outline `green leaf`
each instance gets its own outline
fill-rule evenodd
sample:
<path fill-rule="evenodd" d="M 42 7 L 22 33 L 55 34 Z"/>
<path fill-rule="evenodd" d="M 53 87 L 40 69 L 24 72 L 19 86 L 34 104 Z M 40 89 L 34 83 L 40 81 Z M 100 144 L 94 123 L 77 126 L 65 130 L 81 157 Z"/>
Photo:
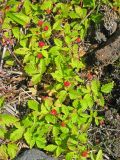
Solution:
<path fill-rule="evenodd" d="M 114 86 L 114 82 L 109 83 L 104 85 L 102 85 L 101 90 L 103 93 L 110 93 L 112 90 Z"/>
<path fill-rule="evenodd" d="M 20 29 L 17 27 L 13 27 L 12 30 L 14 37 L 18 39 L 19 41 L 20 35 Z"/>
<path fill-rule="evenodd" d="M 53 30 L 61 30 L 63 28 L 61 26 L 62 20 L 58 20 L 54 23 L 53 28 Z"/>
<path fill-rule="evenodd" d="M 69 36 L 65 36 L 65 42 L 69 45 L 71 42 L 71 38 Z"/>
<path fill-rule="evenodd" d="M 73 106 L 73 107 L 77 108 L 81 105 L 80 104 L 78 99 L 75 99 L 72 104 Z"/>
<path fill-rule="evenodd" d="M 95 123 L 98 127 L 99 124 L 99 121 L 97 117 L 95 117 Z"/>
<path fill-rule="evenodd" d="M 34 83 L 32 84 L 37 84 L 41 81 L 42 77 L 42 75 L 38 73 L 38 74 L 33 75 L 31 81 Z"/>
<path fill-rule="evenodd" d="M 20 39 L 20 44 L 24 49 L 27 45 L 28 39 L 26 38 L 22 39 Z"/>
<path fill-rule="evenodd" d="M 95 0 L 83 0 L 83 6 L 86 7 L 95 7 Z"/>
<path fill-rule="evenodd" d="M 0 116 L 0 123 L 8 126 L 15 124 L 19 119 L 18 119 L 12 115 L 8 114 L 3 114 L 1 115 Z"/>
<path fill-rule="evenodd" d="M 24 133 L 24 137 L 28 145 L 30 145 L 32 138 L 32 134 L 29 128 L 28 128 L 26 132 Z"/>
<path fill-rule="evenodd" d="M 39 66 L 38 64 L 39 71 L 41 75 L 46 71 L 46 64 L 47 66 L 46 61 L 45 59 L 41 59 Z"/>
<path fill-rule="evenodd" d="M 97 99 L 97 102 L 100 106 L 104 106 L 105 105 L 105 101 L 103 95 L 101 93 L 99 96 L 99 99 Z"/>
<path fill-rule="evenodd" d="M 70 99 L 74 100 L 73 99 L 81 98 L 81 96 L 79 92 L 80 91 L 74 90 L 70 90 L 69 93 Z"/>
<path fill-rule="evenodd" d="M 71 135 L 79 136 L 77 135 L 79 135 L 79 131 L 78 127 L 73 124 L 71 125 L 70 123 L 71 131 Z"/>
<path fill-rule="evenodd" d="M 51 73 L 52 77 L 59 82 L 63 82 L 62 78 L 63 80 L 63 74 L 61 70 L 57 70 L 57 71 L 54 72 L 56 73 Z"/>
<path fill-rule="evenodd" d="M 59 133 L 59 127 L 53 126 L 53 131 L 52 132 L 54 137 L 57 137 Z"/>
<path fill-rule="evenodd" d="M 1 29 L 11 29 L 11 27 L 10 23 L 11 19 L 7 17 L 5 18 L 4 19 L 4 20 L 1 27 L 3 28 Z"/>
<path fill-rule="evenodd" d="M 18 12 L 20 13 L 13 13 L 17 18 L 18 19 L 19 17 L 22 22 L 23 20 L 25 24 L 23 25 L 29 24 L 31 19 L 29 18 L 31 17 L 26 15 L 22 12 Z"/>
<path fill-rule="evenodd" d="M 30 12 L 31 14 L 31 2 L 29 0 L 25 0 L 24 3 L 25 12 L 28 16 Z"/>
<path fill-rule="evenodd" d="M 85 37 L 86 35 L 86 29 L 82 27 L 80 30 L 80 37 L 82 41 Z M 86 19 L 84 22 L 85 24 Z"/>
<path fill-rule="evenodd" d="M 28 131 L 24 133 L 24 137 L 27 143 L 30 147 L 31 149 L 35 144 L 35 139 L 33 139 L 33 134 L 30 129 L 29 127 L 27 130 Z"/>
<path fill-rule="evenodd" d="M 24 27 L 26 25 L 26 21 L 24 20 L 24 16 L 22 19 L 20 18 L 19 17 L 20 14 L 18 13 L 7 12 L 6 15 L 7 17 L 11 18 L 11 19 L 19 24 L 23 25 Z M 23 15 L 24 15 L 24 14 L 23 13 Z"/>
<path fill-rule="evenodd" d="M 87 133 L 81 133 L 83 134 L 79 134 L 78 140 L 79 138 L 80 142 L 84 143 L 83 144 L 87 142 Z"/>
<path fill-rule="evenodd" d="M 21 139 L 23 135 L 25 128 L 21 126 L 22 127 L 20 127 L 14 131 L 10 134 L 10 140 L 14 142 Z"/>
<path fill-rule="evenodd" d="M 98 96 L 99 95 L 100 85 L 100 81 L 98 80 L 92 80 L 91 85 L 91 90 L 92 90 L 94 94 Z"/>
<path fill-rule="evenodd" d="M 75 9 L 76 13 L 78 14 L 81 19 L 83 19 L 86 15 L 87 13 L 87 9 L 79 7 L 80 6 L 76 6 Z"/>
<path fill-rule="evenodd" d="M 54 46 L 50 48 L 49 53 L 53 55 L 53 56 L 58 55 L 59 55 L 59 53 L 60 47 L 56 46 Z"/>
<path fill-rule="evenodd" d="M 5 144 L 2 144 L 0 147 L 0 156 L 1 160 L 8 160 L 7 148 Z"/>
<path fill-rule="evenodd" d="M 48 112 L 47 108 L 42 104 L 41 107 L 41 111 L 40 114 L 41 112 L 41 117 L 47 114 Z"/>
<path fill-rule="evenodd" d="M 11 159 L 15 158 L 17 154 L 18 148 L 17 144 L 13 143 L 15 144 L 9 143 L 8 146 L 7 151 L 10 157 L 10 159 Z"/>
<path fill-rule="evenodd" d="M 103 16 L 99 13 L 95 13 L 91 15 L 91 21 L 92 19 L 94 23 L 99 24 L 101 21 Z"/>
<path fill-rule="evenodd" d="M 85 67 L 85 66 L 82 62 L 81 60 L 80 62 L 80 60 L 76 58 L 72 58 L 71 62 L 71 66 L 74 68 L 80 69 Z"/>
<path fill-rule="evenodd" d="M 62 47 L 62 41 L 56 38 L 55 37 L 54 42 L 57 46 Z"/>
<path fill-rule="evenodd" d="M 59 147 L 62 143 L 62 139 L 59 137 L 55 137 L 55 142 Z"/>
<path fill-rule="evenodd" d="M 68 134 L 69 133 L 69 129 L 65 127 L 60 127 L 60 129 L 62 132 L 63 133 Z"/>
<path fill-rule="evenodd" d="M 7 132 L 4 128 L 0 128 L 0 139 L 4 139 L 5 133 Z"/>
<path fill-rule="evenodd" d="M 103 160 L 103 155 L 102 150 L 99 150 L 99 151 L 97 155 L 96 160 Z"/>
<path fill-rule="evenodd" d="M 28 106 L 31 110 L 32 109 L 36 111 L 39 111 L 39 107 L 40 107 L 38 102 L 34 100 L 28 100 Z"/>
<path fill-rule="evenodd" d="M 64 150 L 59 146 L 58 146 L 56 150 L 56 156 L 59 157 L 60 155 Z"/>
<path fill-rule="evenodd" d="M 25 72 L 30 75 L 32 76 L 34 74 L 38 73 L 38 71 L 36 65 L 33 63 L 31 62 L 27 64 L 24 68 Z"/>
<path fill-rule="evenodd" d="M 68 152 L 66 155 L 65 159 L 68 160 L 72 160 L 75 154 L 75 152 Z"/>
<path fill-rule="evenodd" d="M 64 27 L 64 30 L 65 34 L 70 34 L 71 33 L 70 28 L 70 24 L 66 23 Z"/>
<path fill-rule="evenodd" d="M 64 102 L 67 96 L 67 91 L 63 90 L 61 91 L 57 94 L 57 96 L 61 103 Z"/>
<path fill-rule="evenodd" d="M 19 48 L 14 51 L 17 55 L 25 55 L 29 53 L 30 52 L 29 48 Z"/>
<path fill-rule="evenodd" d="M 76 123 L 78 119 L 78 114 L 76 113 L 72 113 L 71 116 L 71 121 L 72 123 Z"/>
<path fill-rule="evenodd" d="M 69 150 L 74 151 L 78 148 L 76 148 L 78 144 L 78 141 L 70 137 L 67 142 L 67 147 L 68 145 Z"/>
<path fill-rule="evenodd" d="M 63 112 L 66 117 L 69 115 L 69 107 L 68 107 L 64 105 L 63 104 L 61 108 L 62 112 L 62 114 Z"/>
<path fill-rule="evenodd" d="M 46 108 L 50 108 L 53 104 L 53 99 L 51 97 L 47 97 L 45 100 L 45 104 Z"/>
<path fill-rule="evenodd" d="M 35 138 L 36 139 L 36 143 L 37 147 L 41 149 L 44 148 L 45 148 L 46 144 L 46 138 L 44 137 L 37 136 L 39 137 Z"/>
<path fill-rule="evenodd" d="M 94 102 L 91 95 L 89 94 L 87 94 L 84 96 L 84 100 L 85 99 L 87 103 L 90 108 L 93 107 Z"/>
<path fill-rule="evenodd" d="M 0 98 L 0 108 L 3 106 L 5 98 L 3 96 L 1 97 Z"/>
<path fill-rule="evenodd" d="M 48 52 L 46 50 L 42 50 L 42 55 L 46 58 L 48 58 Z"/>
<path fill-rule="evenodd" d="M 43 10 L 47 10 L 48 8 L 51 9 L 52 5 L 52 1 L 50 0 L 46 0 L 48 1 L 44 1 L 41 6 L 42 11 Z"/>
<path fill-rule="evenodd" d="M 47 123 L 50 123 L 55 124 L 56 122 L 56 117 L 50 114 L 48 114 L 45 116 L 45 121 L 46 119 Z"/>
<path fill-rule="evenodd" d="M 12 60 L 6 60 L 5 64 L 9 66 L 9 67 L 14 65 L 14 61 Z"/>
<path fill-rule="evenodd" d="M 78 143 L 78 141 L 70 137 L 68 140 L 69 141 L 66 143 L 71 144 L 77 145 Z"/>
<path fill-rule="evenodd" d="M 78 45 L 76 44 L 74 44 L 72 48 L 74 54 L 77 55 L 78 53 Z M 74 59 L 71 60 L 74 61 Z"/>
<path fill-rule="evenodd" d="M 58 147 L 56 145 L 50 144 L 44 148 L 47 152 L 48 151 L 52 152 Z"/>
<path fill-rule="evenodd" d="M 63 86 L 61 83 L 59 83 L 55 85 L 55 89 L 56 91 L 60 90 Z"/>
<path fill-rule="evenodd" d="M 90 155 L 91 160 L 95 160 L 95 153 L 91 152 Z"/>
<path fill-rule="evenodd" d="M 69 15 L 70 17 L 70 18 L 74 19 L 79 18 L 78 13 L 77 15 L 74 11 L 70 11 Z"/>
<path fill-rule="evenodd" d="M 81 99 L 80 102 L 80 103 L 82 107 L 82 109 L 83 111 L 87 109 L 88 108 L 88 104 L 85 99 Z"/>

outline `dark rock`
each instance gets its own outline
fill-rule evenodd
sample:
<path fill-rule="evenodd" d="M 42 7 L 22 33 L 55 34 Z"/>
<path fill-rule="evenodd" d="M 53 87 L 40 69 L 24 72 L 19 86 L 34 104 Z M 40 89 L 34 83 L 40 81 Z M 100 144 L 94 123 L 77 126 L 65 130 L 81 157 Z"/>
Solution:
<path fill-rule="evenodd" d="M 120 24 L 117 30 L 107 41 L 96 48 L 91 53 L 90 51 L 88 55 L 87 53 L 86 59 L 86 63 L 90 66 L 95 66 L 93 65 L 102 66 L 106 66 L 110 64 L 112 64 L 117 60 L 119 59 L 120 55 Z"/>
<path fill-rule="evenodd" d="M 55 159 L 47 155 L 42 151 L 38 150 L 40 149 L 36 149 L 32 148 L 34 149 L 27 150 L 19 155 L 17 156 L 15 160 L 55 160 Z"/>
<path fill-rule="evenodd" d="M 102 63 L 100 64 L 103 64 L 105 66 L 109 64 L 111 64 L 117 60 L 120 56 L 120 26 L 119 29 L 114 33 L 116 34 L 112 34 L 114 35 L 110 37 L 107 42 L 96 51 L 95 54 L 96 59 Z"/>

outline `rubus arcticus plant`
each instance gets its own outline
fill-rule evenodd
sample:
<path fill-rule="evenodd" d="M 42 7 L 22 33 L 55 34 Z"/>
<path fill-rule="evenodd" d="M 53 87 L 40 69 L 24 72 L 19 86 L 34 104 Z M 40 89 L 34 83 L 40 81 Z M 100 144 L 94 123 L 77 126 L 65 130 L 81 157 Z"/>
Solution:
<path fill-rule="evenodd" d="M 97 110 L 93 109 L 95 105 L 104 107 L 104 98 L 103 94 L 109 93 L 113 87 L 113 82 L 102 85 L 99 80 L 92 77 L 86 84 L 86 79 L 79 76 L 79 72 L 85 71 L 85 64 L 79 54 L 79 43 L 84 39 L 91 21 L 97 24 L 100 20 L 101 16 L 98 12 L 98 3 L 94 0 L 89 1 L 85 0 L 82 1 L 78 0 L 74 0 L 64 3 L 58 0 L 45 0 L 38 2 L 32 2 L 28 0 L 23 1 L 9 0 L 6 5 L 2 10 L 5 16 L 2 26 L 3 34 L 2 43 L 3 47 L 12 47 L 13 52 L 20 60 L 24 68 L 22 68 L 31 79 L 31 82 L 36 85 L 43 85 L 47 96 L 41 95 L 41 102 L 39 103 L 34 100 L 28 100 L 28 108 L 32 111 L 21 119 L 9 114 L 0 114 L 0 138 L 5 142 L 0 145 L 0 157 L 5 160 L 9 159 L 13 159 L 16 155 L 19 149 L 18 141 L 23 140 L 28 144 L 30 148 L 37 147 L 45 151 L 52 152 L 53 156 L 58 157 L 64 154 L 65 160 L 70 160 L 74 159 L 79 160 L 84 160 L 89 158 L 102 160 L 102 152 L 100 149 L 96 158 L 94 158 L 94 151 L 89 145 L 87 137 L 87 131 L 92 123 L 95 122 L 97 126 L 103 118 L 98 116 Z M 2 108 L 3 102 L 3 97 L 0 98 L 0 105 Z M 7 63 L 7 59 L 5 63 L 12 65 L 16 65 L 14 61 L 11 63 Z M 89 11 L 93 12 L 87 17 Z M 51 76 L 51 82 L 47 81 Z"/>

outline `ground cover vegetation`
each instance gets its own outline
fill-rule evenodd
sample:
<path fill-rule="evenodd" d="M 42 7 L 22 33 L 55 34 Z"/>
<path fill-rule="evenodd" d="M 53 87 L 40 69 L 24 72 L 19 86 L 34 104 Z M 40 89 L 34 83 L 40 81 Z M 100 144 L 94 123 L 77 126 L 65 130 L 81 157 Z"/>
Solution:
<path fill-rule="evenodd" d="M 98 110 L 105 109 L 105 98 L 112 90 L 114 86 L 114 81 L 111 79 L 105 83 L 100 81 L 99 77 L 95 74 L 93 75 L 87 67 L 84 57 L 85 53 L 79 50 L 80 45 L 85 39 L 92 22 L 96 26 L 101 22 L 103 15 L 99 11 L 100 5 L 107 4 L 116 9 L 119 5 L 119 1 L 113 1 L 103 0 L 99 1 L 91 0 L 73 0 L 69 1 L 51 0 L 32 1 L 28 0 L 22 1 L 10 0 L 6 2 L 1 1 L 1 11 L 0 11 L 4 18 L 0 18 L 2 33 L 1 43 L 3 54 L 0 62 L 5 61 L 1 65 L 1 73 L 3 66 L 7 69 L 12 68 L 19 70 L 22 74 L 21 77 L 27 81 L 28 88 L 27 89 L 32 88 L 31 93 L 35 92 L 36 98 L 28 97 L 26 103 L 27 109 L 20 107 L 26 111 L 22 116 L 18 115 L 18 116 L 5 112 L 4 105 L 6 101 L 6 97 L 1 94 L 0 103 L 1 112 L 0 115 L 0 138 L 2 142 L 0 146 L 0 158 L 5 160 L 10 159 L 14 159 L 20 150 L 20 143 L 22 142 L 30 148 L 36 147 L 53 156 L 54 157 L 62 157 L 62 159 L 70 160 L 74 159 L 79 160 L 91 159 L 92 160 L 103 160 L 103 155 L 102 150 L 99 145 L 93 148 L 89 143 L 88 135 L 88 131 L 91 125 L 94 124 L 99 127 L 99 126 L 104 124 L 104 116 L 98 114 Z"/>

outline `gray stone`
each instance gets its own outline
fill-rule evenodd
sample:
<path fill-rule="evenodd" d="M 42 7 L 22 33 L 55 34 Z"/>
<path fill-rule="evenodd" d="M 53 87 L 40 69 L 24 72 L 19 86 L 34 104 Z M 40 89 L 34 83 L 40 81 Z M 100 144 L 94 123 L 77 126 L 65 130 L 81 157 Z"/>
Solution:
<path fill-rule="evenodd" d="M 32 148 L 34 149 L 27 150 L 19 155 L 17 156 L 15 160 L 55 160 L 55 159 L 47 155 L 42 151 L 38 150 L 40 149 L 36 149 Z"/>

